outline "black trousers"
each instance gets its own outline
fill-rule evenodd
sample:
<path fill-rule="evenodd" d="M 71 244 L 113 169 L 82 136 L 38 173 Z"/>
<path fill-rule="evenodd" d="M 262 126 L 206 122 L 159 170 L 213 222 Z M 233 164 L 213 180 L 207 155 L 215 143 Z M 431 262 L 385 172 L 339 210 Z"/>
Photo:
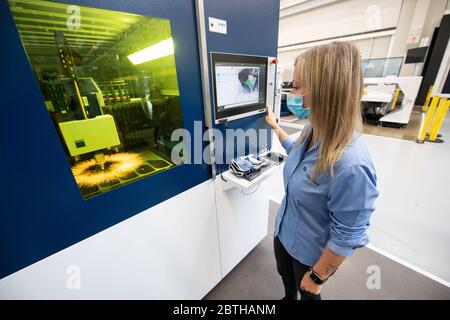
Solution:
<path fill-rule="evenodd" d="M 301 289 L 300 284 L 303 277 L 309 270 L 310 266 L 305 265 L 294 258 L 288 253 L 279 239 L 275 236 L 274 241 L 274 249 L 277 268 L 278 272 L 282 278 L 285 290 L 285 299 L 290 300 L 297 300 L 299 291 L 302 300 L 321 300 L 321 296 L 312 294 Z"/>

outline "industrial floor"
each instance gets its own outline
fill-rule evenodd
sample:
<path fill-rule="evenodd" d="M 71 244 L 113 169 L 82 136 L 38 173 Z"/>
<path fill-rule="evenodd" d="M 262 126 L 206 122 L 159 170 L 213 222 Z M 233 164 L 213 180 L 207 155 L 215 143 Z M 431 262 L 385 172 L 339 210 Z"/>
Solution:
<path fill-rule="evenodd" d="M 415 141 L 418 135 L 420 127 L 422 114 L 420 111 L 413 111 L 410 117 L 410 121 L 405 128 L 392 128 L 374 125 L 366 124 L 364 126 L 363 132 L 366 134 L 370 134 L 374 135 L 400 139 L 404 140 Z"/>
<path fill-rule="evenodd" d="M 367 248 L 356 250 L 354 255 L 344 263 L 324 287 L 322 293 L 322 298 L 330 300 L 355 300 L 403 299 L 407 300 L 428 299 L 445 300 L 450 298 L 450 288 L 440 284 L 414 271 Z M 282 298 L 284 294 L 283 285 L 276 269 L 273 247 L 273 225 L 277 207 L 272 205 L 269 217 L 269 229 L 268 236 L 215 287 L 204 299 L 211 300 L 245 300 L 249 299 L 262 300 L 276 300 Z M 381 271 L 381 288 L 369 290 L 366 284 L 368 277 L 367 268 L 373 265 L 379 266 Z"/>
<path fill-rule="evenodd" d="M 450 179 L 449 161 L 450 155 L 450 113 L 449 111 L 440 132 L 445 142 L 441 144 L 426 143 L 422 145 L 400 140 L 414 140 L 417 132 L 408 133 L 405 129 L 400 129 L 406 137 L 394 137 L 387 135 L 399 129 L 377 127 L 379 134 L 366 135 L 366 140 L 373 154 L 379 176 L 382 197 L 377 205 L 378 214 L 374 216 L 371 238 L 376 246 L 409 263 L 413 266 L 437 275 L 449 283 L 449 271 L 450 255 L 448 251 L 450 217 L 447 209 L 449 205 L 447 186 Z M 368 248 L 361 248 L 343 264 L 335 275 L 323 288 L 323 299 L 450 299 L 450 286 L 446 286 Z M 204 299 L 280 299 L 283 295 L 283 286 L 276 269 L 272 241 L 274 219 L 277 208 L 276 203 L 270 207 L 268 236 L 207 295 Z M 369 290 L 367 286 L 368 267 L 374 265 L 379 266 L 381 271 L 381 288 Z M 418 120 L 419 113 L 412 115 L 412 121 Z M 386 134 L 388 138 L 372 136 Z"/>

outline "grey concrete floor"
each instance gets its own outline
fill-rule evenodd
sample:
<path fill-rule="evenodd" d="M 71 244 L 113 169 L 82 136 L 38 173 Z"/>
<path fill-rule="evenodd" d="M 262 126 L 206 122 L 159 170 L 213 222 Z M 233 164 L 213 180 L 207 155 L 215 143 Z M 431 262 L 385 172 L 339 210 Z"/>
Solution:
<path fill-rule="evenodd" d="M 369 299 L 373 300 L 384 299 L 450 299 L 450 289 L 414 271 L 367 248 L 357 249 L 353 256 L 346 260 L 336 273 L 325 285 L 322 292 L 323 299 Z M 230 300 L 261 299 L 276 300 L 282 298 L 284 294 L 282 283 L 276 269 L 273 251 L 273 223 L 276 210 L 276 206 L 271 206 L 269 218 L 269 225 L 268 236 L 242 261 L 207 295 L 204 299 L 221 299 Z M 378 266 L 380 273 L 380 289 L 369 289 L 367 284 L 372 266 Z"/>

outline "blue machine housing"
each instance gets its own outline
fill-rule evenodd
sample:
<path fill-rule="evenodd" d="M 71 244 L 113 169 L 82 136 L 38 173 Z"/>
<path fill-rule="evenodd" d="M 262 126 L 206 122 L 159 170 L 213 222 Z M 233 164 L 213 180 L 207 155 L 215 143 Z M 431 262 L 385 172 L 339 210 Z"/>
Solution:
<path fill-rule="evenodd" d="M 3 170 L 0 209 L 0 279 L 104 230 L 211 178 L 211 168 L 205 164 L 180 166 L 146 178 L 85 201 L 82 197 L 72 174 L 63 149 L 47 111 L 34 75 L 21 42 L 6 0 L 0 0 L 0 29 L 3 46 L 0 60 L 2 99 L 0 123 L 2 151 L 0 161 Z M 170 19 L 173 38 L 176 44 L 175 55 L 184 126 L 194 136 L 194 121 L 204 121 L 196 21 L 194 1 L 165 0 L 133 1 L 69 0 L 60 2 Z M 208 52 L 214 51 L 265 56 L 276 56 L 278 31 L 278 0 L 241 1 L 235 0 L 207 0 L 205 4 L 205 19 L 210 16 L 228 20 L 228 35 L 207 32 Z M 230 122 L 228 128 L 268 128 L 262 114 Z M 224 130 L 223 125 L 218 125 L 219 130 Z"/>
<path fill-rule="evenodd" d="M 194 165 L 183 165 L 146 178 L 85 201 L 82 197 L 74 179 L 65 155 L 43 101 L 41 93 L 22 45 L 6 0 L 2 0 L 0 10 L 1 43 L 7 44 L 2 49 L 1 69 L 4 75 L 0 80 L 2 91 L 1 136 L 2 154 L 0 161 L 3 168 L 0 223 L 0 279 L 8 275 L 99 232 L 203 182 L 210 178 L 210 169 L 206 164 Z M 204 121 L 195 12 L 194 1 L 155 0 L 150 4 L 146 1 L 94 1 L 80 0 L 67 3 L 170 19 L 173 37 L 177 45 L 175 55 L 184 127 L 194 133 L 194 121 Z"/>

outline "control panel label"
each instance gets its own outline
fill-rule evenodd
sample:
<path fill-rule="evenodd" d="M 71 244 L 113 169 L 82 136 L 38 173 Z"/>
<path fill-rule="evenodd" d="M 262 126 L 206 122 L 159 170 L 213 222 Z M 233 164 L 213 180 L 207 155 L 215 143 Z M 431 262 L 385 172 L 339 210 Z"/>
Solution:
<path fill-rule="evenodd" d="M 209 31 L 212 32 L 224 34 L 227 34 L 227 21 L 211 17 L 208 18 Z"/>

